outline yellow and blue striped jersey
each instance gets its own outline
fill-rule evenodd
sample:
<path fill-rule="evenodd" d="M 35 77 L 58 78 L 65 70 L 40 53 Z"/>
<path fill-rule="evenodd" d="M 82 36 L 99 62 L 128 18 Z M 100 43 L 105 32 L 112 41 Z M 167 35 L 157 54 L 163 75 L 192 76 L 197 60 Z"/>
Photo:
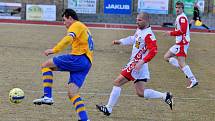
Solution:
<path fill-rule="evenodd" d="M 93 57 L 94 44 L 93 41 L 91 34 L 89 31 L 89 29 L 81 22 L 80 21 L 76 21 L 69 27 L 67 31 L 67 35 L 53 48 L 53 52 L 56 53 L 57 53 L 63 50 L 63 49 L 69 45 L 71 46 L 71 54 L 75 55 L 79 55 L 86 54 L 86 55 L 92 63 Z"/>

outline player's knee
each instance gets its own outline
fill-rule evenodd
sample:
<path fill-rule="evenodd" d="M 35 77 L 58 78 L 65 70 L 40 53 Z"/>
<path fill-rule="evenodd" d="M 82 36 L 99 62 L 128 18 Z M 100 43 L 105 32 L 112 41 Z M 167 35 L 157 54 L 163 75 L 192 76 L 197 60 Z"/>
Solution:
<path fill-rule="evenodd" d="M 50 59 L 46 61 L 41 64 L 42 69 L 43 68 L 48 67 L 55 67 L 55 66 L 52 60 Z"/>
<path fill-rule="evenodd" d="M 141 92 L 136 92 L 137 96 L 142 97 L 144 97 L 144 94 Z"/>
<path fill-rule="evenodd" d="M 71 98 L 77 95 L 78 95 L 78 90 L 74 89 L 69 89 L 67 94 L 69 98 Z"/>
<path fill-rule="evenodd" d="M 181 69 L 182 68 L 186 66 L 186 63 L 180 63 L 179 61 L 179 65 Z"/>
<path fill-rule="evenodd" d="M 114 81 L 113 84 L 114 86 L 118 86 L 119 87 L 120 86 L 119 82 Z"/>
<path fill-rule="evenodd" d="M 121 86 L 120 83 L 121 85 L 120 80 L 114 80 L 113 83 L 114 86 Z"/>
<path fill-rule="evenodd" d="M 142 97 L 144 97 L 144 90 L 140 89 L 136 89 L 136 92 L 137 96 Z"/>
<path fill-rule="evenodd" d="M 68 96 L 70 99 L 76 95 L 78 94 L 68 91 Z"/>
<path fill-rule="evenodd" d="M 45 68 L 48 67 L 48 64 L 45 62 L 41 64 L 41 68 Z"/>
<path fill-rule="evenodd" d="M 187 65 L 180 65 L 179 63 L 179 65 L 181 69 Z"/>
<path fill-rule="evenodd" d="M 164 60 L 168 62 L 169 60 L 169 56 L 168 58 L 165 54 L 164 56 Z"/>

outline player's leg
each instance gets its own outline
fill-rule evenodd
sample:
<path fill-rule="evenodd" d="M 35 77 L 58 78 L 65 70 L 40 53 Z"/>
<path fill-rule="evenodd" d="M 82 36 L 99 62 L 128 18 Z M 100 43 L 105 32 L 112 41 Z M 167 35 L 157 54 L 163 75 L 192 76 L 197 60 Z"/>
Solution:
<path fill-rule="evenodd" d="M 160 92 L 152 89 L 148 89 L 144 88 L 144 83 L 147 82 L 147 79 L 139 79 L 134 82 L 134 86 L 136 90 L 136 92 L 139 97 L 143 97 L 147 99 L 163 99 L 170 107 L 172 110 L 173 101 L 173 97 L 171 93 L 169 92 Z"/>
<path fill-rule="evenodd" d="M 196 21 L 192 19 L 190 22 L 189 27 L 191 29 L 192 24 Z"/>
<path fill-rule="evenodd" d="M 189 64 L 188 66 L 185 62 L 185 57 L 181 56 L 178 57 L 179 64 L 181 68 L 181 69 L 188 78 L 190 82 L 189 86 L 186 88 L 192 88 L 198 85 L 198 82 L 191 70 L 189 66 Z"/>
<path fill-rule="evenodd" d="M 52 71 L 55 70 L 56 70 L 56 66 L 54 64 L 52 59 L 50 59 L 46 61 L 42 64 L 42 68 L 41 70 L 42 72 L 43 86 L 44 95 L 40 98 L 33 101 L 34 104 L 39 105 L 43 104 L 52 105 L 54 102 L 52 96 L 52 89 L 53 79 L 53 75 Z"/>
<path fill-rule="evenodd" d="M 56 71 L 57 69 L 58 68 L 54 65 L 53 60 L 54 59 L 50 59 L 48 60 L 42 64 L 42 76 L 43 82 L 44 92 L 44 96 L 50 98 L 52 98 L 52 89 L 53 79 L 53 75 L 52 71 Z"/>
<path fill-rule="evenodd" d="M 114 81 L 114 85 L 110 94 L 109 99 L 107 105 L 96 105 L 97 109 L 102 112 L 105 113 L 103 114 L 109 116 L 111 113 L 113 108 L 116 104 L 120 96 L 121 90 L 121 86 L 129 81 L 124 77 L 124 76 L 120 74 Z"/>
<path fill-rule="evenodd" d="M 210 28 L 204 24 L 202 24 L 202 27 L 206 28 L 209 32 L 210 30 Z"/>
<path fill-rule="evenodd" d="M 71 83 L 69 84 L 68 85 L 68 96 L 70 100 L 73 105 L 78 116 L 80 121 L 88 121 L 89 119 L 88 120 L 88 115 L 86 109 L 84 101 L 79 94 L 79 88 L 76 84 L 72 83 Z"/>
<path fill-rule="evenodd" d="M 152 89 L 145 89 L 144 87 L 144 83 L 147 82 L 147 79 L 140 79 L 142 80 L 137 80 L 134 82 L 134 86 L 136 90 L 136 94 L 140 97 L 143 97 L 149 99 L 156 99 L 158 98 L 165 99 L 166 95 L 165 93 L 162 93 L 158 91 L 156 91 Z"/>
<path fill-rule="evenodd" d="M 209 27 L 204 24 L 202 24 L 203 27 L 209 30 Z"/>
<path fill-rule="evenodd" d="M 177 45 L 172 46 L 167 52 L 166 52 L 164 56 L 164 60 L 165 60 L 171 64 L 173 66 L 177 68 L 179 67 L 178 61 L 175 57 L 175 53 L 179 52 L 177 51 L 179 50 Z"/>
<path fill-rule="evenodd" d="M 192 72 L 190 68 L 186 63 L 185 61 L 187 54 L 189 46 L 189 43 L 185 45 L 180 45 L 180 47 L 178 53 L 176 53 L 177 58 L 181 69 L 186 76 L 187 78 L 188 76 L 190 84 L 187 88 L 191 88 L 196 86 L 197 84 L 198 86 L 198 82 Z"/>
<path fill-rule="evenodd" d="M 68 96 L 75 109 L 76 112 L 79 117 L 79 120 L 82 121 L 89 121 L 87 112 L 84 100 L 82 98 L 79 93 L 79 90 L 82 86 L 89 71 L 91 67 L 91 63 L 88 58 L 84 55 L 80 55 L 82 56 L 72 56 L 67 58 L 70 58 L 68 62 L 67 67 L 60 67 L 64 69 L 65 70 L 69 70 L 70 72 L 70 78 L 68 84 Z"/>
<path fill-rule="evenodd" d="M 115 79 L 113 88 L 110 95 L 107 105 L 107 107 L 110 107 L 112 109 L 116 104 L 119 98 L 121 91 L 121 86 L 129 81 L 124 77 L 125 76 L 120 75 Z"/>

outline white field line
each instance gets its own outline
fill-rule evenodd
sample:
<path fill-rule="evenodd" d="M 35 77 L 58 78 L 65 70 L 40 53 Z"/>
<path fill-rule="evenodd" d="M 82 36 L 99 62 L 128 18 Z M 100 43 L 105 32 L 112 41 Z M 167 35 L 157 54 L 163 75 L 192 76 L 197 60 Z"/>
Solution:
<path fill-rule="evenodd" d="M 192 97 L 174 97 L 174 99 L 181 100 L 196 100 L 211 101 L 215 101 L 215 98 L 206 98 Z M 91 95 L 104 96 L 108 96 L 111 94 L 109 93 L 97 93 L 89 92 L 85 93 L 87 92 L 83 92 L 79 94 L 84 95 Z M 137 95 L 127 94 L 122 94 L 119 96 L 126 97 L 137 97 Z M 25 90 L 25 92 L 34 93 L 42 93 L 42 91 L 35 91 L 29 90 Z M 67 94 L 67 92 L 65 91 L 54 91 L 53 93 L 63 94 Z"/>
<path fill-rule="evenodd" d="M 16 23 L 0 23 L 0 24 L 7 25 L 7 24 L 12 25 L 20 25 L 35 26 L 52 26 L 62 28 L 63 27 L 64 29 L 64 26 L 60 25 L 52 25 L 38 24 L 30 24 Z M 136 29 L 132 29 L 120 28 L 109 28 L 95 27 L 88 27 L 90 28 L 102 30 L 134 30 Z M 215 33 L 205 32 L 189 32 L 191 33 L 200 34 L 204 34 L 209 35 L 207 34 L 211 35 L 209 34 L 215 34 Z M 162 32 L 169 31 L 171 30 L 152 30 L 156 32 Z"/>

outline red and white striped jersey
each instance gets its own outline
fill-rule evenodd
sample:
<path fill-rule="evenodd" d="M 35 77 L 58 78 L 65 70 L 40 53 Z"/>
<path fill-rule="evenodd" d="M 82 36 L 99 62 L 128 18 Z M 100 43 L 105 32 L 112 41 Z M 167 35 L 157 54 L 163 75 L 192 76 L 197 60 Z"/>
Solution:
<path fill-rule="evenodd" d="M 185 14 L 183 13 L 181 13 L 181 14 L 177 16 L 175 23 L 175 30 L 170 33 L 171 36 L 176 36 L 176 43 L 185 43 L 190 42 L 190 33 L 188 20 Z"/>
<path fill-rule="evenodd" d="M 148 27 L 148 28 L 141 30 L 142 29 L 137 29 L 134 35 L 126 38 L 120 39 L 121 44 L 124 45 L 132 45 L 133 43 L 132 55 L 131 53 L 130 61 L 136 63 L 141 59 L 143 59 L 145 63 L 149 62 L 156 54 L 157 52 L 157 48 L 156 39 L 154 34 L 151 29 L 151 27 Z"/>

